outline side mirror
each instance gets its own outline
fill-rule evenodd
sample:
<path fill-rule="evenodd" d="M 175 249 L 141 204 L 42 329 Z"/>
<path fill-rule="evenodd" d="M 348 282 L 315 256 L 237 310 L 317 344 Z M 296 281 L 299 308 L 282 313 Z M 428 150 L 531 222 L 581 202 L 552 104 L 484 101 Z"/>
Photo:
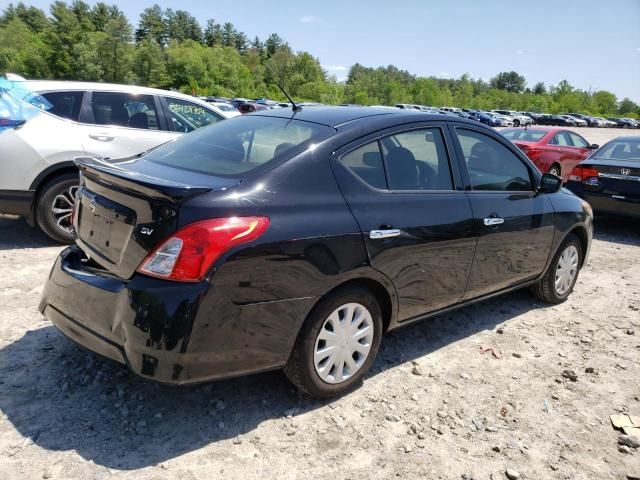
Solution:
<path fill-rule="evenodd" d="M 598 144 L 591 144 L 589 147 L 589 149 L 594 150 L 596 150 L 600 148 Z"/>
<path fill-rule="evenodd" d="M 556 176 L 549 173 L 544 173 L 541 178 L 540 185 L 538 191 L 542 193 L 554 193 L 560 190 L 562 186 L 562 179 Z"/>

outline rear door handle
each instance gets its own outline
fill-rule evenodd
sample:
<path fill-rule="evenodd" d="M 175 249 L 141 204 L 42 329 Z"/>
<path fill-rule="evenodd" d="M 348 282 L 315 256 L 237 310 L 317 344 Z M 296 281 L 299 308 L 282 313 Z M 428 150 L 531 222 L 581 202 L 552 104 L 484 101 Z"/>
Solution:
<path fill-rule="evenodd" d="M 379 239 L 390 238 L 398 236 L 402 233 L 400 229 L 385 229 L 383 230 L 371 230 L 369 235 L 371 239 Z"/>
<path fill-rule="evenodd" d="M 113 136 L 108 134 L 109 133 L 91 133 L 93 134 L 89 134 L 89 137 L 95 140 L 100 141 L 110 141 L 114 139 L 114 137 Z"/>
<path fill-rule="evenodd" d="M 504 223 L 504 219 L 499 217 L 486 217 L 488 218 L 484 218 L 484 225 L 487 226 L 494 226 L 499 225 Z"/>

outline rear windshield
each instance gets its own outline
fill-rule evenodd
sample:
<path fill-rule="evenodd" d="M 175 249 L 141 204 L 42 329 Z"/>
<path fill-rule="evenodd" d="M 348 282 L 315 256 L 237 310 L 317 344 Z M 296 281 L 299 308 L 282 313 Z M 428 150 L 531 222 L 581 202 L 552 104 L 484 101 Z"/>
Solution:
<path fill-rule="evenodd" d="M 512 130 L 504 130 L 501 132 L 503 136 L 510 140 L 515 141 L 521 140 L 519 141 L 537 142 L 545 136 L 547 132 L 542 130 L 529 129 L 525 130 L 521 129 L 514 129 Z"/>
<path fill-rule="evenodd" d="M 640 139 L 636 140 L 619 140 L 608 143 L 595 153 L 592 158 L 610 160 L 627 160 L 640 162 Z"/>
<path fill-rule="evenodd" d="M 190 133 L 149 152 L 145 157 L 149 161 L 173 167 L 211 175 L 235 177 L 242 175 L 276 160 L 284 158 L 326 138 L 336 131 L 332 128 L 314 123 L 275 117 L 243 116 L 223 121 Z"/>

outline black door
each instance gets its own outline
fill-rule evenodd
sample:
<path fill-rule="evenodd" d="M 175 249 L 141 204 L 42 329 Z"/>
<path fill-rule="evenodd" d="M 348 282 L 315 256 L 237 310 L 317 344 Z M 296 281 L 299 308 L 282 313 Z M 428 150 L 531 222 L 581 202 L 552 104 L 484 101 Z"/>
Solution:
<path fill-rule="evenodd" d="M 481 132 L 469 127 L 452 127 L 452 134 L 455 138 L 460 166 L 467 186 L 474 218 L 474 227 L 477 237 L 476 253 L 470 275 L 465 299 L 473 298 L 514 285 L 536 277 L 543 271 L 549 255 L 554 233 L 553 208 L 547 196 L 536 192 L 536 181 L 529 164 L 520 157 L 507 142 L 496 135 Z"/>
<path fill-rule="evenodd" d="M 360 227 L 372 266 L 386 275 L 394 283 L 399 299 L 399 322 L 458 302 L 463 297 L 474 254 L 475 243 L 469 199 L 461 188 L 459 170 L 449 162 L 450 143 L 449 134 L 442 123 L 417 127 L 391 130 L 377 137 L 371 136 L 341 149 L 334 157 L 336 174 L 342 190 Z"/>

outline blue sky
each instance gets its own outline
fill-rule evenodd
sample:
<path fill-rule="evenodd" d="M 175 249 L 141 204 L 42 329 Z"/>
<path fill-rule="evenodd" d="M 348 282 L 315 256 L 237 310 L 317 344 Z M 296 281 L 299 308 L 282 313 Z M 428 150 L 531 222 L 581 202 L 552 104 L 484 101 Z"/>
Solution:
<path fill-rule="evenodd" d="M 210 17 L 221 23 L 229 21 L 250 37 L 257 35 L 264 38 L 274 31 L 288 41 L 294 50 L 307 50 L 320 59 L 325 69 L 340 79 L 346 77 L 349 66 L 356 62 L 368 66 L 395 65 L 417 75 L 447 77 L 457 77 L 466 72 L 477 78 L 490 78 L 500 71 L 514 70 L 526 76 L 529 86 L 541 81 L 554 85 L 564 79 L 581 89 L 609 89 L 621 98 L 627 96 L 640 103 L 640 0 L 538 0 L 527 2 L 512 0 L 458 0 L 452 1 L 388 0 L 303 2 L 298 0 L 192 0 L 188 2 L 160 0 L 158 4 L 164 8 L 186 9 L 203 24 Z M 105 1 L 119 5 L 135 25 L 143 8 L 153 5 L 153 0 Z M 47 9 L 49 0 L 22 0 L 29 4 Z M 6 6 L 8 0 L 0 0 L 0 7 Z"/>

